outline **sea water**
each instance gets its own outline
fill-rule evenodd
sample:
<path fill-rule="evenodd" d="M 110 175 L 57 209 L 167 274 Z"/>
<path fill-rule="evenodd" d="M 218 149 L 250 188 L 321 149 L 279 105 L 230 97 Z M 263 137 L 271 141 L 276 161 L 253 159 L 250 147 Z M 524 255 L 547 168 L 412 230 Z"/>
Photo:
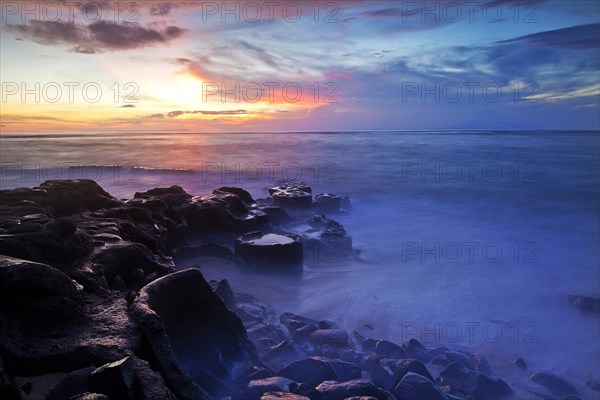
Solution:
<path fill-rule="evenodd" d="M 529 384 L 527 373 L 511 364 L 516 356 L 524 358 L 530 371 L 547 370 L 567 378 L 586 394 L 585 382 L 600 379 L 599 315 L 582 313 L 567 301 L 568 294 L 600 294 L 600 137 L 598 132 L 544 131 L 529 132 L 445 131 L 441 132 L 396 132 L 192 134 L 139 133 L 88 135 L 4 135 L 0 136 L 1 188 L 35 186 L 47 179 L 93 178 L 117 198 L 131 198 L 135 192 L 161 186 L 180 185 L 191 194 L 207 194 L 221 185 L 247 188 L 255 198 L 268 196 L 267 188 L 284 179 L 301 180 L 313 187 L 313 193 L 332 192 L 351 197 L 352 208 L 348 214 L 330 215 L 344 225 L 360 254 L 360 260 L 321 259 L 318 265 L 307 266 L 300 281 L 243 272 L 234 266 L 202 269 L 208 279 L 229 279 L 234 290 L 248 292 L 273 305 L 277 312 L 290 311 L 310 317 L 333 320 L 350 331 L 357 329 L 365 336 L 399 342 L 414 337 L 430 347 L 439 343 L 456 348 L 466 347 L 487 357 L 495 371 L 517 388 Z"/>

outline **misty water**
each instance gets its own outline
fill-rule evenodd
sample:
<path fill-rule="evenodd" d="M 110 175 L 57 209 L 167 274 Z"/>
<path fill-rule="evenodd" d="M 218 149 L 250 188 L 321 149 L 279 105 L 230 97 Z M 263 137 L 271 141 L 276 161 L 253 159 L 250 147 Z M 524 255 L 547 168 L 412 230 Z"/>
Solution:
<path fill-rule="evenodd" d="M 463 346 L 485 355 L 496 373 L 518 388 L 530 383 L 526 372 L 511 365 L 515 357 L 521 356 L 532 370 L 551 371 L 572 381 L 582 393 L 590 393 L 584 382 L 600 379 L 600 331 L 598 315 L 582 313 L 567 301 L 568 294 L 600 294 L 600 142 L 598 132 L 358 132 L 351 133 L 46 135 L 1 137 L 2 189 L 37 185 L 47 179 L 89 178 L 97 180 L 112 196 L 130 199 L 136 191 L 177 184 L 193 195 L 207 194 L 222 185 L 247 188 L 255 198 L 269 196 L 266 189 L 282 178 L 299 179 L 313 187 L 313 193 L 332 192 L 351 197 L 351 213 L 330 216 L 344 225 L 362 259 L 344 262 L 336 258 L 305 266 L 305 274 L 294 279 L 242 271 L 233 264 L 201 268 L 207 279 L 228 279 L 234 290 L 252 293 L 281 312 L 289 311 L 315 318 L 333 320 L 350 331 L 357 329 L 368 337 L 402 342 L 413 336 L 429 347 L 439 343 L 455 347 Z"/>

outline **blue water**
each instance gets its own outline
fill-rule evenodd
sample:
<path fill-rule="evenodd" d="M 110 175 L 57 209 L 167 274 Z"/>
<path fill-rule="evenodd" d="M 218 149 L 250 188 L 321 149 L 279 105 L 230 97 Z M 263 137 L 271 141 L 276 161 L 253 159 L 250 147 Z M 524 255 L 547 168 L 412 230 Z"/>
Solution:
<path fill-rule="evenodd" d="M 532 370 L 548 370 L 572 380 L 581 391 L 592 398 L 584 382 L 600 378 L 599 316 L 582 314 L 565 300 L 571 293 L 600 295 L 600 135 L 596 132 L 392 132 L 245 134 L 153 134 L 1 136 L 0 151 L 2 166 L 1 187 L 34 186 L 50 178 L 94 178 L 115 197 L 130 198 L 135 191 L 178 184 L 193 194 L 206 194 L 221 185 L 243 186 L 256 197 L 263 197 L 278 178 L 301 178 L 317 192 L 328 191 L 350 196 L 353 206 L 351 214 L 335 216 L 352 236 L 355 247 L 361 250 L 362 262 L 332 262 L 308 268 L 301 282 L 294 283 L 242 273 L 234 267 L 205 268 L 208 278 L 229 278 L 234 289 L 249 291 L 274 304 L 277 311 L 292 311 L 339 322 L 350 331 L 357 328 L 370 337 L 401 341 L 414 337 L 425 342 L 469 347 L 486 355 L 496 370 L 518 388 L 530 385 L 526 373 L 510 364 L 517 355 L 524 358 Z"/>

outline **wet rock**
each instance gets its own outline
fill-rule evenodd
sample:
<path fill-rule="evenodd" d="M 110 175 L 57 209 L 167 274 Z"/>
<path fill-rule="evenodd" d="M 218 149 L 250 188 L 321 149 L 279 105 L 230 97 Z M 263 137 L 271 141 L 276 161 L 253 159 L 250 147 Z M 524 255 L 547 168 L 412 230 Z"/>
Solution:
<path fill-rule="evenodd" d="M 407 356 L 411 358 L 415 358 L 424 362 L 428 362 L 430 357 L 427 350 L 418 340 L 412 338 L 407 341 L 401 346 L 404 350 Z"/>
<path fill-rule="evenodd" d="M 130 309 L 130 313 L 137 323 L 148 345 L 149 356 L 156 360 L 157 366 L 171 391 L 179 398 L 192 399 L 207 395 L 180 366 L 191 362 L 195 365 L 191 369 L 207 371 L 215 376 L 219 375 L 217 370 L 221 365 L 214 360 L 218 360 L 228 366 L 254 358 L 254 347 L 247 338 L 246 333 L 241 322 L 212 290 L 199 271 L 195 269 L 187 269 L 158 279 L 143 288 Z M 232 369 L 228 374 L 234 374 Z"/>
<path fill-rule="evenodd" d="M 304 383 L 311 386 L 315 386 L 322 382 L 329 380 L 342 381 L 346 381 L 359 378 L 361 375 L 361 370 L 357 365 L 338 360 L 321 357 L 313 357 L 292 362 L 277 372 L 278 376 L 286 377 L 300 383 Z"/>
<path fill-rule="evenodd" d="M 268 348 L 260 352 L 259 357 L 262 361 L 275 370 L 279 370 L 295 360 L 308 356 L 293 340 L 286 340 L 274 346 Z"/>
<path fill-rule="evenodd" d="M 281 377 L 266 378 L 268 379 L 254 380 L 249 382 L 245 390 L 245 399 L 250 400 L 256 400 L 260 399 L 263 393 L 270 392 L 289 392 L 289 385 L 294 382 L 289 379 Z"/>
<path fill-rule="evenodd" d="M 559 396 L 578 395 L 578 391 L 568 382 L 562 378 L 550 373 L 542 372 L 537 372 L 530 375 L 530 379 L 537 384 L 545 387 L 551 392 L 555 395 Z"/>
<path fill-rule="evenodd" d="M 74 282 L 69 277 L 59 270 L 44 264 L 31 262 L 6 256 L 0 255 L 0 310 L 12 317 L 21 320 L 57 324 L 82 317 L 81 297 Z"/>
<path fill-rule="evenodd" d="M 379 400 L 389 400 L 393 399 L 391 394 L 377 387 L 372 383 L 367 380 L 361 379 L 358 379 L 340 383 L 333 381 L 322 382 L 316 389 L 320 392 L 325 395 L 331 400 L 343 400 L 349 397 L 356 396 L 372 396 Z"/>
<path fill-rule="evenodd" d="M 324 263 L 337 263 L 346 261 L 353 254 L 352 243 L 352 239 L 347 234 L 342 225 L 335 221 L 327 218 L 323 215 L 311 217 L 307 222 L 313 227 L 302 234 L 305 245 L 305 259 L 315 264 Z"/>
<path fill-rule="evenodd" d="M 426 378 L 433 382 L 434 382 L 434 379 L 429 372 L 426 366 L 420 361 L 416 359 L 402 359 L 404 360 L 387 361 L 383 364 L 388 367 L 393 373 L 395 384 L 402 380 L 406 374 L 410 373 L 414 373 Z"/>
<path fill-rule="evenodd" d="M 310 342 L 318 346 L 326 345 L 343 348 L 348 348 L 349 344 L 348 340 L 349 338 L 347 333 L 345 330 L 337 329 L 320 329 L 313 332 L 310 336 Z"/>
<path fill-rule="evenodd" d="M 284 210 L 280 207 L 276 206 L 263 206 L 261 210 L 268 215 L 270 222 L 281 225 L 281 224 L 285 224 L 293 221 L 294 219 Z"/>
<path fill-rule="evenodd" d="M 213 194 L 233 194 L 240 198 L 242 201 L 248 205 L 254 204 L 255 202 L 250 193 L 245 190 L 241 188 L 233 187 L 219 187 L 213 191 Z"/>
<path fill-rule="evenodd" d="M 580 310 L 585 312 L 596 313 L 600 313 L 600 298 L 593 297 L 589 296 L 579 295 L 569 295 L 568 298 L 569 302 L 574 305 Z"/>
<path fill-rule="evenodd" d="M 297 331 L 310 325 L 314 325 L 316 328 L 317 320 L 312 319 L 301 316 L 291 313 L 283 313 L 279 319 L 282 324 L 286 326 L 293 338 L 297 338 Z"/>
<path fill-rule="evenodd" d="M 342 202 L 340 197 L 336 194 L 330 193 L 326 193 L 322 194 L 317 194 L 315 197 L 315 201 L 313 205 L 315 209 L 316 209 L 320 212 L 336 212 L 340 210 Z"/>
<path fill-rule="evenodd" d="M 376 343 L 375 347 L 375 351 L 378 355 L 389 358 L 398 359 L 405 358 L 406 354 L 402 348 L 394 343 L 390 342 L 386 340 L 381 340 Z"/>
<path fill-rule="evenodd" d="M 304 383 L 311 386 L 315 386 L 326 380 L 328 375 L 322 363 L 312 358 L 305 359 L 293 362 L 277 372 L 277 375 L 288 378 L 299 383 Z"/>
<path fill-rule="evenodd" d="M 458 362 L 463 366 L 468 369 L 475 371 L 476 369 L 472 362 L 467 355 L 463 354 L 464 353 L 447 351 L 446 350 L 445 355 L 450 362 Z"/>
<path fill-rule="evenodd" d="M 270 324 L 259 324 L 247 329 L 248 336 L 251 341 L 257 345 L 257 349 L 261 351 L 291 338 L 289 332 L 285 326 L 278 324 L 268 323 Z M 260 346 L 256 343 L 260 343 Z"/>
<path fill-rule="evenodd" d="M 145 246 L 154 253 L 157 253 L 158 250 L 166 250 L 166 244 L 162 242 L 161 238 L 157 238 L 156 235 L 152 235 L 146 232 L 134 224 L 129 222 L 121 222 L 118 227 L 119 233 L 122 239 L 135 243 L 141 244 Z"/>
<path fill-rule="evenodd" d="M 313 387 L 310 386 L 303 383 L 298 383 L 294 382 L 289 384 L 289 392 L 307 397 L 311 400 L 328 400 L 328 398 Z"/>
<path fill-rule="evenodd" d="M 312 191 L 310 187 L 301 183 L 288 183 L 276 187 L 270 188 L 269 192 L 275 204 L 284 208 L 310 209 L 312 205 Z"/>
<path fill-rule="evenodd" d="M 251 232 L 238 238 L 235 243 L 235 254 L 236 258 L 240 264 L 275 272 L 288 271 L 301 271 L 303 264 L 303 244 L 302 240 L 299 236 L 292 234 L 266 234 L 262 232 Z"/>
<path fill-rule="evenodd" d="M 133 381 L 134 377 L 133 362 L 129 356 L 115 362 L 106 364 L 92 371 L 89 378 L 89 385 L 92 390 L 96 392 L 106 394 L 109 398 L 126 399 L 131 399 L 133 396 Z"/>
<path fill-rule="evenodd" d="M 467 395 L 471 395 L 479 400 L 492 400 L 501 397 L 510 395 L 513 391 L 502 379 L 493 379 L 484 374 L 467 369 L 460 362 L 452 362 L 440 372 L 437 382 L 440 386 L 450 386 L 460 394 Z"/>
<path fill-rule="evenodd" d="M 447 398 L 434 384 L 431 380 L 418 374 L 409 371 L 402 379 L 394 389 L 393 394 L 402 400 L 419 400 L 423 399 L 434 400 L 447 400 Z"/>

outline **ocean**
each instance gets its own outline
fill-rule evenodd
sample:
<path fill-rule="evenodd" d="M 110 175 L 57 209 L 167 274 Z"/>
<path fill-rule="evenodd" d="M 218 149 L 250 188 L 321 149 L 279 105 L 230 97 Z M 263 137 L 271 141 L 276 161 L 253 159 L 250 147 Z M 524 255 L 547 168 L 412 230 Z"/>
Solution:
<path fill-rule="evenodd" d="M 223 185 L 244 187 L 256 198 L 269 196 L 266 189 L 282 178 L 302 180 L 313 187 L 313 193 L 331 192 L 350 197 L 352 206 L 349 213 L 330 216 L 343 224 L 360 252 L 360 260 L 343 261 L 334 259 L 307 266 L 302 277 L 293 281 L 283 277 L 271 277 L 241 271 L 233 265 L 201 268 L 207 279 L 228 278 L 235 291 L 250 292 L 282 312 L 287 311 L 336 322 L 350 331 L 357 329 L 365 336 L 402 342 L 413 336 L 429 347 L 439 343 L 456 348 L 466 347 L 486 356 L 495 372 L 517 388 L 530 383 L 526 372 L 511 364 L 516 357 L 523 357 L 531 370 L 551 371 L 572 381 L 585 394 L 587 381 L 600 379 L 600 326 L 597 314 L 584 314 L 567 301 L 568 294 L 600 295 L 600 136 L 598 132 L 549 131 L 517 132 L 490 131 L 386 132 L 341 132 L 206 134 L 181 133 L 1 135 L 0 139 L 1 189 L 37 185 L 48 179 L 92 178 L 116 198 L 131 198 L 135 192 L 161 186 L 180 185 L 189 193 L 201 196 Z"/>

